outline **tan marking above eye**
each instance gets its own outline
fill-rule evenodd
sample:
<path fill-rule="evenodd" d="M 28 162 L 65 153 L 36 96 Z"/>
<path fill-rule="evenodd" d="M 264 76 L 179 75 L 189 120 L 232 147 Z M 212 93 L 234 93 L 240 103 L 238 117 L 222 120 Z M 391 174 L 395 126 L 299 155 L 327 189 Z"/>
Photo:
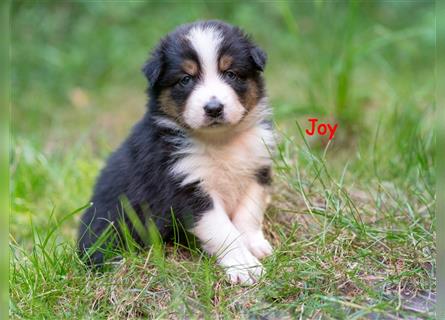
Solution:
<path fill-rule="evenodd" d="M 192 60 L 188 59 L 187 59 L 183 61 L 182 66 L 183 70 L 188 74 L 193 76 L 197 75 L 198 71 L 198 66 L 196 62 Z"/>
<path fill-rule="evenodd" d="M 220 59 L 219 62 L 219 67 L 220 71 L 225 71 L 229 69 L 233 61 L 233 57 L 229 55 L 224 54 Z"/>

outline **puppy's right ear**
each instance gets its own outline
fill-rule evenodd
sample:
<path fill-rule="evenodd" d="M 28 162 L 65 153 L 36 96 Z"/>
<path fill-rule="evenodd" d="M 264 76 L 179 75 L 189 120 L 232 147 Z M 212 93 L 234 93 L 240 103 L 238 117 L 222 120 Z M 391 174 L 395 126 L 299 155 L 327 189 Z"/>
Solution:
<path fill-rule="evenodd" d="M 142 71 L 148 80 L 150 84 L 150 87 L 154 87 L 156 83 L 159 79 L 160 73 L 161 75 L 162 64 L 161 53 L 159 49 L 157 49 L 152 53 L 151 57 L 144 65 L 142 69 Z"/>

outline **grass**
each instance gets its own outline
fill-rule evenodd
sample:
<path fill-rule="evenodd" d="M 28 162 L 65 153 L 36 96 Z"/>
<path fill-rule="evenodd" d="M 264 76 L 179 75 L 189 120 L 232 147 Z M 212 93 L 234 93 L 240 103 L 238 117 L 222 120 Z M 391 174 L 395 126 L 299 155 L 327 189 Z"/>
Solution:
<path fill-rule="evenodd" d="M 271 4 L 195 3 L 191 5 L 132 2 L 127 4 L 69 3 L 16 1 L 12 8 L 12 108 L 10 255 L 10 317 L 15 318 L 175 318 L 192 317 L 352 319 L 412 317 L 434 319 L 433 309 L 412 301 L 435 291 L 435 135 L 432 129 L 435 119 L 434 92 L 434 12 L 432 3 L 411 2 L 353 3 L 308 2 Z M 197 248 L 188 248 L 178 244 L 156 245 L 147 251 L 127 250 L 123 252 L 124 259 L 102 274 L 87 270 L 75 253 L 75 241 L 79 218 L 89 199 L 94 181 L 108 154 L 117 146 L 144 111 L 146 85 L 139 69 L 157 39 L 178 24 L 198 19 L 215 17 L 227 20 L 247 29 L 269 54 L 266 79 L 279 137 L 279 148 L 274 160 L 273 202 L 267 213 L 265 231 L 275 248 L 274 254 L 264 262 L 267 273 L 257 285 L 250 287 L 232 286 L 226 282 L 223 270 Z M 340 125 L 335 137 L 330 143 L 321 137 L 307 137 L 303 130 L 309 127 L 308 117 L 315 117 Z"/>

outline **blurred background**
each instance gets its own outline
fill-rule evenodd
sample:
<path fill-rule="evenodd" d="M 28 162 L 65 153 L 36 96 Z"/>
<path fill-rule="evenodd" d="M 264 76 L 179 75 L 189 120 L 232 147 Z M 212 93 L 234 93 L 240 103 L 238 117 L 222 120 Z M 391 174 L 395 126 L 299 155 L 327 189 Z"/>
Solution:
<path fill-rule="evenodd" d="M 145 111 L 147 83 L 140 70 L 150 51 L 163 36 L 180 24 L 202 19 L 221 19 L 244 28 L 269 55 L 265 76 L 278 131 L 295 142 L 302 142 L 297 123 L 304 129 L 309 127 L 308 117 L 317 117 L 339 125 L 327 163 L 334 168 L 340 168 L 354 156 L 351 166 L 357 181 L 365 176 L 376 162 L 387 163 L 378 173 L 382 178 L 395 179 L 402 175 L 409 184 L 410 171 L 417 172 L 417 161 L 428 173 L 434 151 L 431 143 L 434 106 L 435 13 L 433 1 L 315 1 L 248 3 L 221 3 L 199 2 L 190 3 L 130 2 L 44 2 L 14 1 L 12 7 L 12 164 L 12 233 L 18 237 L 29 235 L 29 230 L 20 227 L 32 216 L 36 221 L 46 220 L 49 211 L 68 212 L 87 203 L 95 177 L 105 158 L 124 138 L 133 124 Z M 324 149 L 326 142 L 316 136 L 307 138 L 315 151 Z M 426 176 L 430 184 L 434 177 Z M 291 149 L 287 156 L 293 157 Z"/>
<path fill-rule="evenodd" d="M 245 3 L 221 3 L 199 2 L 193 3 L 127 2 L 108 3 L 88 2 L 44 2 L 14 1 L 12 7 L 12 70 L 13 200 L 13 225 L 28 213 L 38 217 L 41 210 L 50 211 L 55 206 L 63 210 L 70 210 L 87 202 L 94 178 L 104 159 L 124 138 L 133 124 L 145 112 L 147 82 L 140 70 L 150 51 L 163 36 L 180 24 L 202 19 L 221 19 L 244 28 L 269 55 L 265 74 L 269 96 L 278 130 L 299 140 L 297 121 L 303 129 L 309 128 L 308 118 L 317 117 L 339 125 L 333 145 L 335 150 L 331 164 L 342 166 L 347 158 L 358 151 L 388 154 L 388 162 L 398 163 L 397 169 L 388 165 L 382 173 L 390 179 L 413 166 L 411 157 L 428 156 L 431 152 L 411 153 L 412 148 L 431 148 L 431 144 L 419 145 L 414 138 L 431 139 L 434 104 L 434 64 L 435 52 L 434 5 L 432 1 L 380 1 L 328 2 L 316 1 Z M 315 136 L 308 141 L 322 150 L 326 142 Z M 358 162 L 356 171 L 369 171 L 368 163 Z M 378 150 L 368 148 L 377 143 L 381 144 Z M 429 164 L 428 159 L 423 160 L 425 167 Z"/>
<path fill-rule="evenodd" d="M 199 2 L 191 4 L 150 2 L 88 3 L 63 3 L 55 1 L 42 4 L 14 0 L 12 14 L 12 40 L 14 127 L 16 136 L 24 137 L 44 150 L 52 151 L 71 146 L 73 142 L 86 134 L 95 141 L 103 133 L 112 134 L 118 139 L 144 110 L 146 82 L 140 70 L 150 51 L 163 35 L 183 23 L 204 19 L 222 19 L 245 29 L 269 55 L 266 76 L 271 103 L 277 122 L 309 116 L 331 117 L 342 122 L 344 132 L 347 127 L 355 133 L 366 131 L 376 114 L 384 112 L 388 118 L 395 107 L 402 111 L 409 109 L 410 116 L 417 121 L 420 115 L 424 116 L 432 100 L 435 34 L 434 25 L 434 6 L 432 1 L 326 1 L 268 2 L 259 4 L 251 3 L 221 3 Z M 106 139 L 112 145 L 119 141 Z"/>

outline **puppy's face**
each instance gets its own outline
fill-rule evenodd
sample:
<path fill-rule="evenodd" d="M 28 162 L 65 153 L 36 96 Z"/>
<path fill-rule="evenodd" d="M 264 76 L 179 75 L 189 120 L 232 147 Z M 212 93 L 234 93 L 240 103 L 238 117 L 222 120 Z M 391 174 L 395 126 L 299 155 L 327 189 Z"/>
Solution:
<path fill-rule="evenodd" d="M 169 117 L 182 126 L 194 130 L 204 130 L 208 129 L 234 126 L 241 122 L 246 115 L 254 109 L 264 94 L 263 83 L 261 76 L 266 60 L 266 55 L 248 39 L 240 29 L 217 21 L 208 21 L 182 26 L 162 40 L 143 70 L 151 84 L 151 98 L 156 100 L 156 108 L 152 111 Z"/>

